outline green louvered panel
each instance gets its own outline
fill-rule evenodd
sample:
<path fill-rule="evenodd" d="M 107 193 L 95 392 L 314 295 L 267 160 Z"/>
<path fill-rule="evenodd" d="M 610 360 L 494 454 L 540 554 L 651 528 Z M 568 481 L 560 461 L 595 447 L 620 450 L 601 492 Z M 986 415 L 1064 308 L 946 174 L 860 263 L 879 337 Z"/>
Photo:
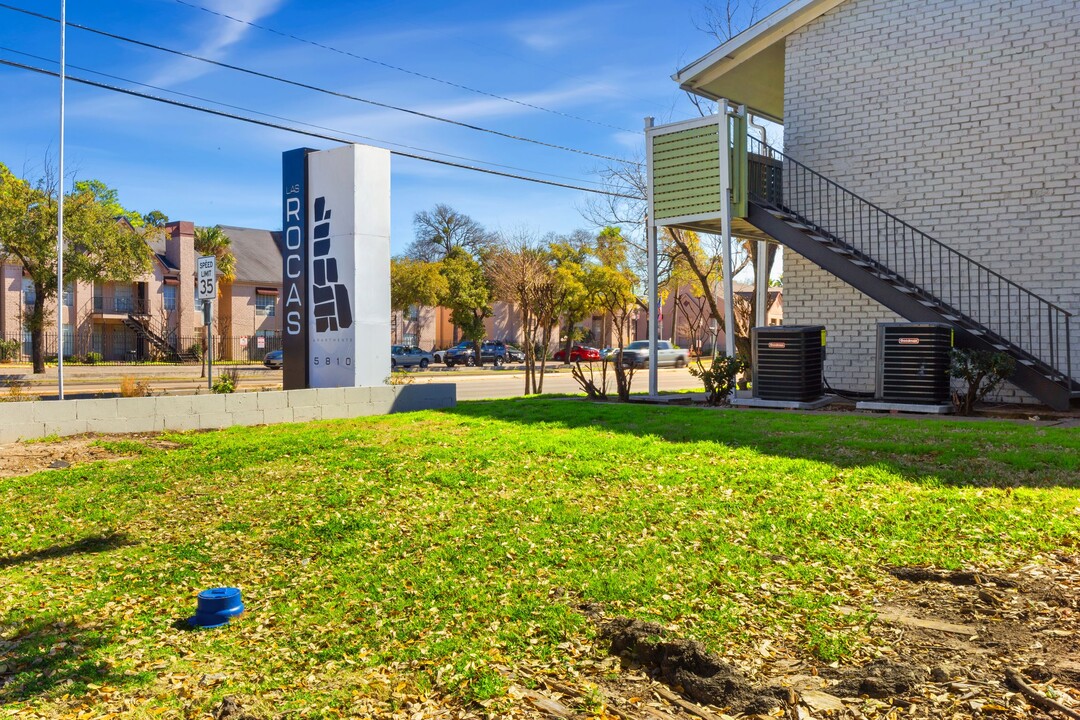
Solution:
<path fill-rule="evenodd" d="M 718 126 L 707 125 L 701 127 L 655 136 L 652 140 L 653 201 L 657 220 L 720 211 Z"/>

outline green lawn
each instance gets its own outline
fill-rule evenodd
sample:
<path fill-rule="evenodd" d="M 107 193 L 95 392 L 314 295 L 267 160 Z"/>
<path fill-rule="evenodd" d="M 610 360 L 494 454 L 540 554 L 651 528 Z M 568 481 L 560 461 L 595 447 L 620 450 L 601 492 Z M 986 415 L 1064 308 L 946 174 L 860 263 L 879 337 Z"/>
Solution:
<path fill-rule="evenodd" d="M 961 422 L 597 404 L 570 399 L 467 402 L 450 411 L 172 436 L 182 446 L 165 452 L 128 440 L 114 447 L 137 458 L 0 480 L 0 709 L 31 707 L 56 716 L 83 706 L 143 715 L 204 712 L 229 693 L 271 708 L 315 715 L 393 707 L 415 697 L 446 696 L 451 703 L 502 702 L 505 684 L 497 666 L 572 668 L 592 658 L 594 630 L 574 606 L 601 602 L 606 612 L 659 621 L 734 657 L 762 640 L 828 661 L 857 658 L 869 614 L 840 615 L 838 605 L 863 606 L 885 581 L 885 563 L 1009 568 L 1045 551 L 1074 546 L 1080 534 L 1080 432 L 1000 422 Z M 227 629 L 193 632 L 183 628 L 200 588 L 239 585 L 250 612 Z"/>

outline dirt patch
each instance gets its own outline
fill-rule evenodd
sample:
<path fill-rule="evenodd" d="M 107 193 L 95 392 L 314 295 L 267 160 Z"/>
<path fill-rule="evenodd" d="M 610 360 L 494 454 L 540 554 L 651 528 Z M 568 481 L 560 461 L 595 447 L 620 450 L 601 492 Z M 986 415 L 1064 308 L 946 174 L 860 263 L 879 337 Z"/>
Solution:
<path fill-rule="evenodd" d="M 213 720 L 263 720 L 260 716 L 247 712 L 236 698 L 232 696 L 226 696 L 216 708 L 212 712 Z"/>
<path fill-rule="evenodd" d="M 626 657 L 654 670 L 657 676 L 670 686 L 681 689 L 685 695 L 699 703 L 713 705 L 738 712 L 765 713 L 794 701 L 794 695 L 787 688 L 775 687 L 756 688 L 737 670 L 705 651 L 704 647 L 696 642 L 670 638 L 662 626 L 625 618 L 614 618 L 601 624 L 601 635 L 610 642 L 610 652 L 614 655 Z"/>
<path fill-rule="evenodd" d="M 580 717 L 587 714 L 589 698 L 602 698 L 607 712 L 624 720 L 662 720 L 669 717 L 720 720 L 730 716 L 800 718 L 921 718 L 997 716 L 1012 718 L 1073 717 L 1042 701 L 1048 697 L 1070 712 L 1080 713 L 1080 557 L 1056 553 L 1022 567 L 951 571 L 929 568 L 885 568 L 893 583 L 879 586 L 870 609 L 877 616 L 868 629 L 869 641 L 846 663 L 827 663 L 790 644 L 764 661 L 752 651 L 718 657 L 661 626 L 621 617 L 606 618 L 600 605 L 579 606 L 601 631 L 597 652 L 612 654 L 596 663 L 596 674 L 561 684 L 535 676 L 537 691 L 559 702 L 540 712 L 543 716 Z M 582 689 L 582 680 L 592 683 L 595 690 Z M 544 706 L 542 699 L 529 702 L 535 709 Z"/>
<path fill-rule="evenodd" d="M 888 572 L 899 580 L 910 582 L 942 582 L 955 585 L 976 586 L 994 585 L 1005 588 L 1012 588 L 1017 586 L 1017 581 L 997 575 L 967 571 L 947 571 L 923 567 L 898 566 L 887 568 Z"/>
<path fill-rule="evenodd" d="M 10 477 L 26 475 L 49 469 L 60 469 L 100 460 L 113 460 L 134 457 L 143 449 L 169 450 L 181 446 L 152 433 L 116 435 L 83 435 L 51 440 L 12 443 L 0 446 L 0 477 Z"/>

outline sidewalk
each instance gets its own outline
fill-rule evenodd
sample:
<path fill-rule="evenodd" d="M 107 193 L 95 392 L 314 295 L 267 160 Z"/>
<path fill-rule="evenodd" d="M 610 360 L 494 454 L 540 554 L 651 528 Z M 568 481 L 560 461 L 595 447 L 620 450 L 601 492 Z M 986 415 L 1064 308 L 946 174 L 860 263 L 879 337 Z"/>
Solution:
<path fill-rule="evenodd" d="M 149 381 L 152 392 L 156 394 L 195 394 L 209 391 L 202 365 L 151 365 L 132 364 L 128 365 L 64 365 L 65 398 L 72 399 L 117 394 L 122 380 L 126 377 Z M 21 386 L 23 393 L 42 399 L 56 399 L 58 392 L 58 373 L 56 365 L 48 365 L 44 374 L 33 374 L 30 364 L 9 365 L 0 365 L 0 393 L 7 393 L 6 386 L 15 383 Z M 437 365 L 424 370 L 412 369 L 405 371 L 417 382 L 456 382 L 462 380 L 481 380 L 485 378 L 518 378 L 524 366 L 482 367 L 448 367 Z M 241 377 L 238 391 L 244 392 L 282 389 L 282 373 L 281 369 L 269 369 L 260 364 L 222 365 L 215 364 L 212 371 L 216 379 L 224 369 L 236 369 Z M 569 374 L 569 367 L 562 365 L 548 365 L 545 374 Z"/>

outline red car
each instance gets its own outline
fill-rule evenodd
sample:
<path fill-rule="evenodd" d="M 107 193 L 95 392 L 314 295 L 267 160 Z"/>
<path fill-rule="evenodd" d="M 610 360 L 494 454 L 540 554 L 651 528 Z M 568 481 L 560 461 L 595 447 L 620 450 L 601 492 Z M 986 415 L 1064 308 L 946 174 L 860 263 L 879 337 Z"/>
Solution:
<path fill-rule="evenodd" d="M 570 350 L 570 358 L 568 362 L 589 362 L 601 360 L 601 355 L 599 350 L 592 347 L 577 345 L 573 345 Z M 553 360 L 558 361 L 565 361 L 566 353 L 564 348 L 554 353 Z"/>

